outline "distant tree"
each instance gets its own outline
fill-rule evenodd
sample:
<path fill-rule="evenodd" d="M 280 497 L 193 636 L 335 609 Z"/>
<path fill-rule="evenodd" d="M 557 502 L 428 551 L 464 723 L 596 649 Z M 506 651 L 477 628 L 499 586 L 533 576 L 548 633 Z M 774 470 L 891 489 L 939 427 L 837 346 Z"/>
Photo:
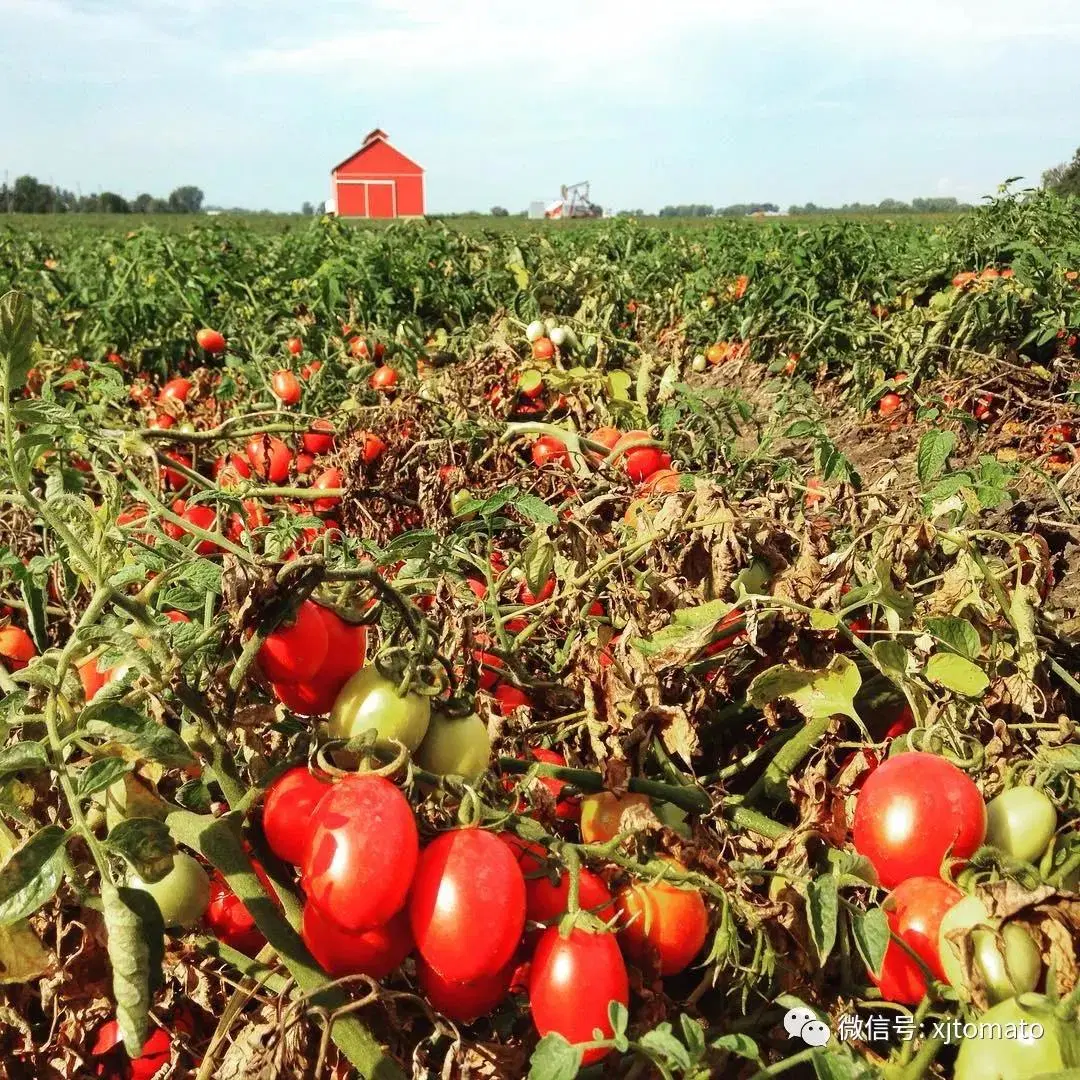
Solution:
<path fill-rule="evenodd" d="M 169 211 L 176 213 L 196 214 L 201 211 L 204 198 L 204 194 L 201 189 L 193 185 L 186 185 L 177 188 L 169 195 L 168 200 Z"/>
<path fill-rule="evenodd" d="M 313 216 L 315 212 L 315 207 L 311 202 L 306 201 L 302 204 L 301 213 L 304 216 Z"/>
<path fill-rule="evenodd" d="M 14 182 L 12 193 L 12 208 L 16 213 L 49 213 L 56 209 L 55 191 L 51 186 L 40 183 L 35 177 L 26 175 L 18 177 Z"/>
<path fill-rule="evenodd" d="M 141 193 L 131 202 L 131 210 L 136 213 L 149 213 L 155 200 L 154 197 L 147 193 Z"/>
<path fill-rule="evenodd" d="M 621 210 L 616 213 L 616 217 L 641 217 L 646 216 L 644 210 L 639 208 L 640 209 L 635 209 Z"/>
<path fill-rule="evenodd" d="M 1043 173 L 1042 181 L 1044 188 L 1051 190 L 1063 195 L 1080 195 L 1080 149 L 1079 147 L 1070 162 L 1059 164 Z"/>
<path fill-rule="evenodd" d="M 501 206 L 493 206 L 490 211 L 491 216 L 496 217 L 509 217 L 509 211 L 505 208 Z"/>
<path fill-rule="evenodd" d="M 111 192 L 102 192 L 99 198 L 101 211 L 105 213 L 129 213 L 131 208 L 127 200 L 115 193 Z"/>

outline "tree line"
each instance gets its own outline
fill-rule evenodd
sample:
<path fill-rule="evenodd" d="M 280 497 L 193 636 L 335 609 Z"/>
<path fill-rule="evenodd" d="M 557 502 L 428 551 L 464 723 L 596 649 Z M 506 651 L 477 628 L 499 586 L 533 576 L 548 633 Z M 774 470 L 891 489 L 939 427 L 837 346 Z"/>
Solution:
<path fill-rule="evenodd" d="M 1042 175 L 1043 186 L 1060 194 L 1076 196 L 1080 195 L 1080 148 L 1078 148 L 1070 162 L 1063 163 L 1046 170 Z"/>
<path fill-rule="evenodd" d="M 131 200 L 111 191 L 84 195 L 43 183 L 33 176 L 19 176 L 10 186 L 6 181 L 0 187 L 0 212 L 37 214 L 54 213 L 138 213 L 142 214 L 181 213 L 192 214 L 202 212 L 204 199 L 204 192 L 195 185 L 184 185 L 176 188 L 165 199 L 144 193 Z"/>

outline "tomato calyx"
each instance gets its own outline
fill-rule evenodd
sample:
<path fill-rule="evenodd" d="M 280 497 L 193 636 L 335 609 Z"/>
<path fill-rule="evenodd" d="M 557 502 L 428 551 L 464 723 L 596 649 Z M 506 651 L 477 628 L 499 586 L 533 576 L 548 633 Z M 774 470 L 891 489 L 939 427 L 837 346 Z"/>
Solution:
<path fill-rule="evenodd" d="M 396 685 L 398 697 L 406 697 L 409 693 L 434 698 L 442 694 L 447 684 L 446 675 L 440 664 L 426 661 L 406 647 L 395 647 L 383 651 L 372 662 L 382 676 Z"/>

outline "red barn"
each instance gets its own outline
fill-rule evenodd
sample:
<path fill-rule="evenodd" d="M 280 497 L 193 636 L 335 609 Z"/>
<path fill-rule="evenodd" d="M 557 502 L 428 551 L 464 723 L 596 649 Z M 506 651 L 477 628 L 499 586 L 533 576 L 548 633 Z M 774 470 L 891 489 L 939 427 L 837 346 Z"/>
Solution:
<path fill-rule="evenodd" d="M 420 216 L 424 215 L 423 169 L 391 146 L 382 130 L 376 129 L 367 135 L 360 149 L 332 170 L 332 179 L 337 215 L 347 217 L 386 218 Z"/>

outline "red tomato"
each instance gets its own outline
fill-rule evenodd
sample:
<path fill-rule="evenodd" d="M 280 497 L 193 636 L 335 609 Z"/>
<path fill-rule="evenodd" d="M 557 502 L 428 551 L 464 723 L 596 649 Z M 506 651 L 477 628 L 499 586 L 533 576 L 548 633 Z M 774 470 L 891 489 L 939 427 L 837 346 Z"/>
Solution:
<path fill-rule="evenodd" d="M 421 852 L 409 901 L 409 918 L 419 953 L 444 979 L 466 982 L 495 974 L 510 962 L 522 933 L 525 917 L 525 882 L 513 853 L 496 835 L 475 827 L 444 832 Z"/>
<path fill-rule="evenodd" d="M 507 717 L 518 707 L 532 708 L 532 701 L 525 692 L 507 683 L 498 683 L 495 688 L 494 694 L 500 714 Z"/>
<path fill-rule="evenodd" d="M 263 435 L 256 435 L 249 440 L 246 447 L 247 456 L 256 475 L 275 484 L 280 484 L 287 479 L 292 458 L 292 455 L 285 443 L 279 439 Z"/>
<path fill-rule="evenodd" d="M 259 649 L 258 657 L 261 668 L 268 679 L 275 683 L 302 682 L 312 679 L 322 666 L 327 656 L 328 638 L 323 617 L 317 604 L 306 599 L 300 606 L 292 625 L 281 625 L 268 636 Z"/>
<path fill-rule="evenodd" d="M 535 359 L 545 360 L 550 359 L 554 356 L 555 350 L 555 345 L 549 337 L 540 337 L 533 341 L 532 346 L 532 354 Z"/>
<path fill-rule="evenodd" d="M 224 943 L 250 956 L 256 955 L 266 943 L 265 939 L 248 910 L 228 885 L 223 875 L 215 868 L 210 876 L 210 899 L 205 918 L 213 934 Z M 273 897 L 274 892 L 260 864 L 254 860 L 254 868 L 268 894 Z"/>
<path fill-rule="evenodd" d="M 570 880 L 568 872 L 559 871 L 557 885 L 546 875 L 526 878 L 526 919 L 531 923 L 555 924 L 567 911 L 569 896 Z M 587 869 L 581 868 L 579 875 L 579 908 L 593 912 L 605 923 L 616 915 L 611 893 L 602 878 Z"/>
<path fill-rule="evenodd" d="M 856 850 L 871 861 L 883 886 L 892 888 L 911 876 L 937 876 L 947 852 L 954 859 L 966 859 L 982 844 L 986 830 L 986 809 L 974 781 L 953 764 L 932 753 L 908 752 L 889 758 L 871 774 L 857 797 L 852 834 Z"/>
<path fill-rule="evenodd" d="M 371 432 L 361 432 L 359 437 L 362 441 L 362 460 L 367 466 L 375 463 L 386 450 L 387 445 L 381 437 Z"/>
<path fill-rule="evenodd" d="M 158 395 L 158 401 L 163 402 L 167 400 L 186 401 L 193 387 L 191 381 L 185 378 L 178 377 L 172 379 L 165 383 Z"/>
<path fill-rule="evenodd" d="M 151 419 L 148 423 L 148 428 L 154 430 L 167 430 L 172 428 L 175 423 L 175 418 L 168 414 L 161 414 Z"/>
<path fill-rule="evenodd" d="M 371 774 L 353 774 L 338 782 L 318 804 L 309 822 L 310 835 L 303 863 L 304 888 L 310 901 L 317 905 L 321 912 L 344 930 L 362 931 L 384 924 L 404 906 L 417 866 L 419 839 L 415 819 L 409 803 L 399 789 L 385 778 Z"/>
<path fill-rule="evenodd" d="M 566 467 L 570 466 L 570 455 L 563 441 L 553 436 L 544 435 L 537 439 L 533 444 L 531 450 L 532 462 L 539 468 L 551 463 Z"/>
<path fill-rule="evenodd" d="M 306 381 L 316 374 L 322 368 L 322 362 L 318 360 L 314 360 L 309 363 L 304 365 L 301 370 L 301 378 Z"/>
<path fill-rule="evenodd" d="M 621 888 L 614 899 L 623 921 L 619 936 L 625 950 L 637 963 L 643 963 L 652 955 L 656 956 L 661 975 L 672 975 L 684 970 L 702 949 L 708 932 L 708 912 L 701 894 L 697 889 L 683 889 L 663 880 L 630 884 Z"/>
<path fill-rule="evenodd" d="M 315 462 L 315 456 L 305 451 L 302 451 L 296 455 L 294 461 L 295 469 L 298 475 L 306 475 L 314 468 Z"/>
<path fill-rule="evenodd" d="M 479 689 L 489 692 L 493 690 L 501 672 L 506 666 L 500 657 L 492 653 L 478 650 L 473 652 L 473 658 L 478 666 L 478 683 Z"/>
<path fill-rule="evenodd" d="M 885 417 L 891 416 L 900 410 L 903 405 L 903 400 L 900 395 L 894 392 L 888 392 L 881 397 L 878 403 L 878 412 L 880 416 Z"/>
<path fill-rule="evenodd" d="M 623 434 L 617 429 L 609 427 L 602 427 L 595 430 L 587 436 L 590 441 L 603 445 L 610 451 L 614 449 Z"/>
<path fill-rule="evenodd" d="M 84 692 L 85 703 L 90 703 L 102 687 L 114 678 L 114 669 L 107 669 L 103 671 L 98 665 L 97 658 L 89 657 L 77 662 L 76 666 Z"/>
<path fill-rule="evenodd" d="M 369 379 L 369 384 L 372 389 L 389 392 L 393 390 L 397 384 L 398 378 L 397 372 L 392 368 L 388 366 L 381 366 L 374 371 Z"/>
<path fill-rule="evenodd" d="M 538 593 L 533 593 L 526 581 L 522 581 L 519 590 L 519 599 L 522 604 L 531 605 L 545 601 L 553 595 L 556 587 L 556 580 L 553 575 L 545 581 Z"/>
<path fill-rule="evenodd" d="M 125 1052 L 118 1051 L 123 1054 L 121 1071 L 117 1072 L 105 1063 L 98 1063 L 95 1076 L 112 1079 L 122 1076 L 127 1080 L 151 1080 L 171 1059 L 171 1035 L 163 1028 L 155 1026 L 141 1049 L 140 1056 L 128 1060 Z M 99 1028 L 90 1051 L 91 1056 L 99 1057 L 110 1053 L 120 1046 L 121 1040 L 118 1022 L 112 1019 Z M 189 1033 L 190 1023 L 180 1022 L 175 1025 Z"/>
<path fill-rule="evenodd" d="M 250 477 L 251 472 L 248 460 L 239 453 L 231 452 L 229 454 L 220 456 L 214 463 L 211 470 L 213 478 L 223 487 L 234 486 L 241 479 L 246 479 Z"/>
<path fill-rule="evenodd" d="M 938 980 L 946 980 L 939 953 L 939 930 L 943 917 L 964 895 L 960 890 L 936 876 L 910 877 L 899 884 L 884 903 L 890 930 L 920 957 Z M 927 990 L 926 981 L 919 966 L 900 945 L 890 939 L 885 955 L 880 976 L 870 973 L 871 978 L 886 1000 L 913 1005 L 921 1001 Z"/>
<path fill-rule="evenodd" d="M 318 419 L 313 421 L 308 432 L 302 436 L 302 445 L 304 450 L 313 455 L 325 453 L 331 450 L 335 442 L 334 426 L 331 421 L 324 419 Z"/>
<path fill-rule="evenodd" d="M 291 337 L 286 341 L 286 346 L 290 354 L 294 356 L 300 355 L 303 351 L 303 341 L 298 337 Z"/>
<path fill-rule="evenodd" d="M 311 772 L 306 766 L 299 766 L 283 772 L 267 787 L 264 800 L 262 822 L 263 832 L 270 850 L 283 861 L 297 866 L 302 862 L 308 836 L 310 819 L 316 805 L 330 789 L 328 780 Z"/>
<path fill-rule="evenodd" d="M 245 514 L 234 513 L 230 515 L 226 536 L 235 543 L 242 541 L 244 531 L 251 532 L 270 523 L 269 516 L 261 504 L 253 500 L 245 500 L 241 503 Z"/>
<path fill-rule="evenodd" d="M 344 487 L 344 478 L 341 470 L 337 468 L 332 468 L 323 472 L 314 480 L 312 487 L 322 490 L 327 489 L 338 489 Z M 341 496 L 334 495 L 314 500 L 313 509 L 318 513 L 327 513 L 335 509 L 341 502 Z"/>
<path fill-rule="evenodd" d="M 196 340 L 198 345 L 207 352 L 215 355 L 223 353 L 226 348 L 226 341 L 223 335 L 219 331 L 208 328 L 203 328 L 198 331 L 196 335 Z"/>
<path fill-rule="evenodd" d="M 680 491 L 680 476 L 675 470 L 663 468 L 652 473 L 642 484 L 641 489 L 642 494 L 667 493 L 672 493 Z"/>
<path fill-rule="evenodd" d="M 551 776 L 541 776 L 537 778 L 541 784 L 548 789 L 556 800 L 556 816 L 563 820 L 577 820 L 580 815 L 580 796 L 562 798 L 561 794 L 567 782 Z M 548 764 L 559 766 L 567 766 L 566 758 L 560 753 L 546 748 L 530 748 L 529 753 L 534 760 Z"/>
<path fill-rule="evenodd" d="M 289 709 L 300 716 L 323 716 L 330 712 L 341 686 L 326 683 L 317 678 L 307 682 L 273 682 L 272 689 L 275 697 Z"/>
<path fill-rule="evenodd" d="M 317 682 L 334 688 L 334 695 L 348 679 L 363 667 L 366 659 L 367 627 L 362 624 L 351 624 L 342 619 L 332 610 L 318 605 L 318 610 L 326 627 L 328 646 L 326 658 L 316 677 Z"/>
<path fill-rule="evenodd" d="M 207 531 L 214 531 L 216 522 L 216 513 L 213 507 L 207 504 L 199 504 L 184 509 L 181 515 L 183 519 L 195 527 Z M 215 553 L 221 550 L 212 540 L 199 539 L 195 547 L 197 553 L 203 555 Z"/>
<path fill-rule="evenodd" d="M 301 389 L 299 381 L 294 373 L 285 369 L 275 371 L 271 379 L 271 387 L 274 394 L 285 406 L 296 405 L 301 399 Z"/>
<path fill-rule="evenodd" d="M 8 626 L 0 629 L 0 659 L 10 671 L 14 672 L 25 668 L 31 659 L 37 655 L 37 651 L 33 641 L 27 632 L 19 627 Z"/>
<path fill-rule="evenodd" d="M 648 431 L 634 430 L 622 435 L 614 448 L 615 452 L 622 452 L 621 462 L 628 477 L 635 482 L 645 481 L 654 473 L 670 465 L 670 457 L 658 448 L 645 446 L 641 446 L 627 450 L 626 448 L 642 440 L 652 438 Z"/>
<path fill-rule="evenodd" d="M 328 975 L 336 979 L 351 975 L 364 974 L 376 979 L 383 978 L 399 967 L 413 947 L 407 914 L 404 910 L 398 912 L 383 925 L 356 932 L 341 929 L 322 914 L 310 901 L 304 905 L 301 927 L 301 937 L 314 958 Z"/>
<path fill-rule="evenodd" d="M 539 1034 L 558 1033 L 572 1044 L 592 1042 L 596 1028 L 607 1038 L 613 1035 L 608 1016 L 610 1001 L 617 1001 L 626 1006 L 629 1000 L 629 984 L 625 965 L 614 934 L 590 932 L 576 927 L 564 939 L 556 926 L 542 933 L 531 966 L 529 993 L 533 1021 Z M 609 1051 L 603 1048 L 594 1048 L 584 1052 L 582 1062 L 587 1065 L 602 1059 Z"/>
<path fill-rule="evenodd" d="M 469 982 L 458 982 L 445 979 L 421 957 L 417 961 L 417 973 L 421 991 L 435 1010 L 450 1019 L 462 1022 L 470 1022 L 491 1012 L 508 994 L 515 965 L 513 961 L 498 972 Z"/>
<path fill-rule="evenodd" d="M 187 477 L 178 470 L 164 466 L 161 471 L 162 480 L 166 486 L 172 490 L 178 490 L 188 483 Z M 192 460 L 190 456 L 174 450 L 163 451 L 163 457 L 189 469 L 192 467 Z"/>

